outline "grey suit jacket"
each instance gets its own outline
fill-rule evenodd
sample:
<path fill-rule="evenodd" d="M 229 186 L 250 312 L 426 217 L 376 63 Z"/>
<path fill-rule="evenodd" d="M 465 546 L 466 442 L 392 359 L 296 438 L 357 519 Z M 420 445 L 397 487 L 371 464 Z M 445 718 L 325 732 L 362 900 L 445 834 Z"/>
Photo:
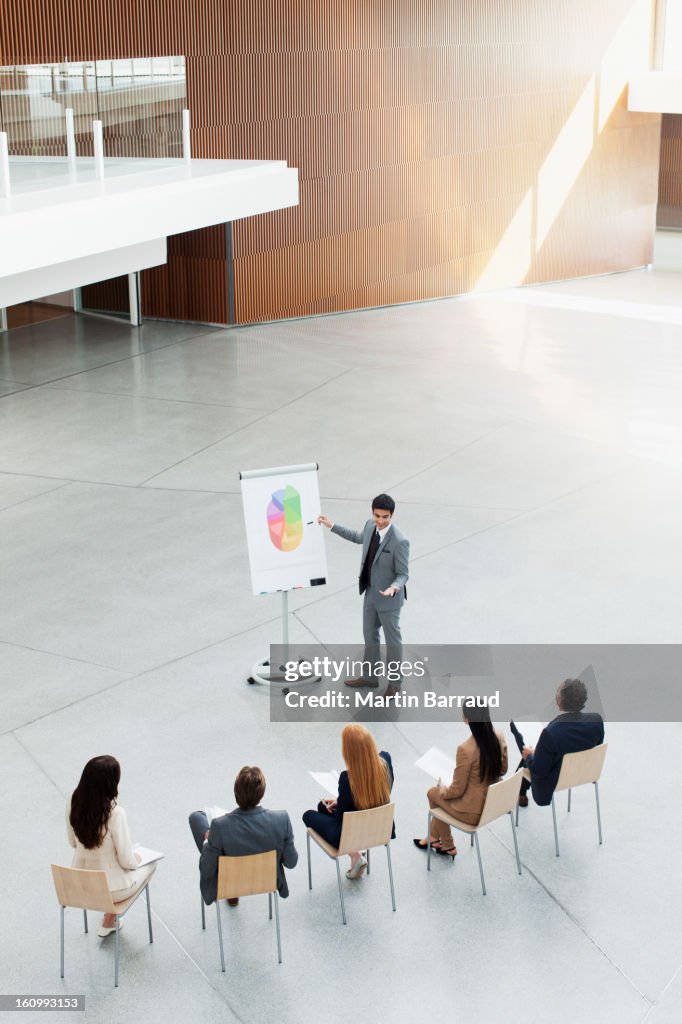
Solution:
<path fill-rule="evenodd" d="M 395 525 L 391 524 L 376 554 L 372 567 L 368 595 L 377 609 L 384 610 L 400 608 L 406 599 L 405 585 L 409 577 L 409 541 Z M 369 519 L 365 524 L 362 531 L 358 531 L 334 524 L 332 531 L 345 539 L 357 544 L 362 544 L 362 554 L 360 564 L 360 576 L 371 538 L 376 528 L 373 520 Z M 399 587 L 398 592 L 392 597 L 383 597 L 379 592 L 391 586 Z"/>
<path fill-rule="evenodd" d="M 274 849 L 278 850 L 278 892 L 285 899 L 289 894 L 283 867 L 292 868 L 298 863 L 298 853 L 294 845 L 292 825 L 288 813 L 283 810 L 269 810 L 258 806 L 246 812 L 238 809 L 212 820 L 207 841 L 203 847 L 200 859 L 200 889 L 205 902 L 210 904 L 215 902 L 217 890 L 218 859 L 221 855 L 238 856 L 264 852 Z"/>

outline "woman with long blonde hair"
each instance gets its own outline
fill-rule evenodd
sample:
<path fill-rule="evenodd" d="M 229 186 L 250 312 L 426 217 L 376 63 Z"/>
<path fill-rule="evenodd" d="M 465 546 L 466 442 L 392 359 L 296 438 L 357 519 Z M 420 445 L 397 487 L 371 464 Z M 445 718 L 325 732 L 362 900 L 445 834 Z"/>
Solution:
<path fill-rule="evenodd" d="M 340 774 L 337 798 L 324 800 L 319 803 L 317 810 L 307 810 L 303 816 L 303 821 L 331 845 L 338 848 L 341 835 L 344 813 L 348 811 L 364 810 L 383 805 L 389 802 L 394 777 L 391 756 L 385 751 L 378 751 L 372 734 L 360 723 L 349 723 L 342 731 L 342 755 L 347 769 Z M 367 865 L 366 857 L 360 850 L 350 853 L 351 866 L 345 875 L 350 879 L 359 879 Z"/>

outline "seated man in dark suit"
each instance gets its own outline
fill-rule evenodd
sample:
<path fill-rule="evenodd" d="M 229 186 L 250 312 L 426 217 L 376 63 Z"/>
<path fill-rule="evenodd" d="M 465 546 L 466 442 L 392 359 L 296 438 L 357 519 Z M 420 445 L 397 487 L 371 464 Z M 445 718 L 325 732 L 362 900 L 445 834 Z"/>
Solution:
<path fill-rule="evenodd" d="M 531 774 L 531 782 L 523 781 L 519 798 L 519 806 L 528 806 L 527 792 L 531 787 L 534 800 L 539 805 L 549 805 L 560 774 L 564 754 L 590 749 L 604 742 L 604 721 L 598 713 L 582 712 L 587 700 L 587 688 L 580 679 L 567 679 L 559 685 L 556 696 L 556 703 L 561 713 L 544 728 L 535 747 L 523 746 L 521 766 L 528 768 Z"/>
<path fill-rule="evenodd" d="M 292 825 L 288 813 L 283 810 L 272 811 L 259 806 L 265 792 L 266 782 L 261 768 L 245 766 L 239 771 L 234 784 L 234 792 L 238 807 L 233 811 L 213 819 L 209 828 L 207 816 L 204 811 L 193 812 L 189 818 L 190 827 L 200 853 L 200 889 L 205 902 L 210 905 L 216 901 L 218 872 L 218 859 L 221 855 L 240 856 L 269 851 L 275 849 L 278 853 L 278 892 L 284 899 L 290 894 L 283 868 L 294 868 L 298 860 L 298 853 L 294 845 Z M 230 899 L 230 905 L 236 905 L 239 899 Z"/>

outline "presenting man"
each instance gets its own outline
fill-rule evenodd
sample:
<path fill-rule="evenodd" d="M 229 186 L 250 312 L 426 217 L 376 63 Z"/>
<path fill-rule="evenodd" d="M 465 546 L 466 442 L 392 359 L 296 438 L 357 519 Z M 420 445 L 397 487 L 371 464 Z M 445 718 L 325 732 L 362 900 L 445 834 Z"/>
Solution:
<path fill-rule="evenodd" d="M 400 613 L 406 597 L 406 585 L 409 575 L 409 541 L 391 521 L 396 504 L 388 494 L 380 494 L 372 501 L 372 518 L 366 522 L 362 531 L 357 531 L 335 524 L 325 515 L 318 516 L 318 522 L 343 538 L 357 544 L 362 544 L 362 551 L 359 587 L 360 594 L 364 595 L 363 612 L 364 661 L 368 663 L 370 670 L 365 677 L 346 681 L 345 685 L 354 688 L 366 687 L 377 688 L 379 684 L 373 676 L 372 669 L 380 659 L 380 628 L 383 629 L 387 651 L 387 662 L 400 664 L 402 660 L 402 641 L 400 627 Z M 401 678 L 389 680 L 386 696 L 395 696 L 400 690 Z"/>
<path fill-rule="evenodd" d="M 218 872 L 218 859 L 221 855 L 240 856 L 276 850 L 278 854 L 277 885 L 279 895 L 286 899 L 289 892 L 283 868 L 294 868 L 298 860 L 298 853 L 294 845 L 292 826 L 288 813 L 283 810 L 272 811 L 259 806 L 265 792 L 266 784 L 264 775 L 259 767 L 244 766 L 239 772 L 234 782 L 234 793 L 238 806 L 234 811 L 213 819 L 209 828 L 207 816 L 204 811 L 193 812 L 188 819 L 197 846 L 201 853 L 200 864 L 200 889 L 205 902 L 210 905 L 216 901 Z M 227 902 L 234 906 L 238 903 L 238 899 L 231 899 Z"/>
<path fill-rule="evenodd" d="M 549 805 L 559 778 L 564 755 L 593 748 L 604 742 L 604 723 L 601 715 L 583 711 L 588 696 L 585 684 L 579 679 L 566 679 L 559 685 L 556 695 L 556 703 L 561 713 L 544 728 L 535 747 L 523 745 L 521 766 L 525 766 L 530 772 L 532 781 L 523 780 L 519 797 L 519 806 L 528 806 L 527 792 L 531 787 L 534 800 L 538 805 Z"/>

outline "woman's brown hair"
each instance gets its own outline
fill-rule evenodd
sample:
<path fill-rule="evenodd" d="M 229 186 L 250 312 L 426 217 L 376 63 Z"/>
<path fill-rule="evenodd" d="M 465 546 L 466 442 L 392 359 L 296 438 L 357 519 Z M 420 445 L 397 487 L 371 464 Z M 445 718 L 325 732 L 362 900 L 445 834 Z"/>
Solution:
<path fill-rule="evenodd" d="M 86 849 L 94 849 L 100 846 L 106 832 L 108 821 L 117 798 L 121 771 L 119 762 L 112 755 L 101 755 L 90 760 L 85 764 L 79 783 L 71 797 L 70 822 L 76 836 Z"/>

